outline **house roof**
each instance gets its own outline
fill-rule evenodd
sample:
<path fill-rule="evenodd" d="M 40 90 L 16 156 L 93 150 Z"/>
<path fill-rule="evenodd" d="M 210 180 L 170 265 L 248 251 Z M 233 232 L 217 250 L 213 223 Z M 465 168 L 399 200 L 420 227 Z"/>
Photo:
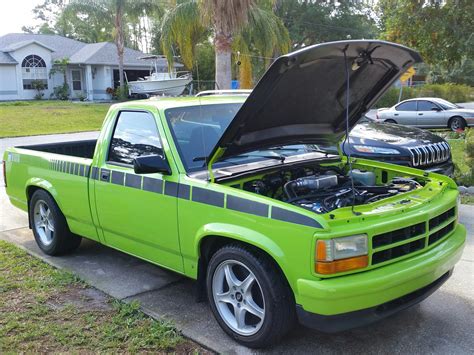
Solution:
<path fill-rule="evenodd" d="M 18 43 L 31 42 L 33 41 L 42 45 L 52 50 L 52 58 L 53 60 L 65 58 L 69 58 L 80 49 L 86 45 L 85 43 L 57 35 L 34 34 L 20 33 L 11 33 L 0 37 L 0 51 L 7 52 L 13 47 L 15 47 Z"/>
<path fill-rule="evenodd" d="M 0 37 L 0 63 L 7 62 L 13 64 L 18 63 L 7 53 L 32 43 L 36 43 L 52 51 L 52 60 L 69 58 L 70 63 L 77 64 L 112 65 L 118 65 L 118 57 L 116 47 L 114 43 L 106 42 L 95 43 L 89 44 L 57 35 L 34 34 L 20 33 L 11 33 Z M 148 67 L 151 63 L 145 60 L 138 59 L 146 55 L 140 51 L 129 48 L 125 48 L 124 53 L 124 66 Z M 165 58 L 157 58 L 158 66 L 166 67 L 167 63 Z M 175 63 L 175 67 L 182 67 L 182 64 Z"/>
<path fill-rule="evenodd" d="M 18 62 L 9 54 L 5 52 L 1 52 L 0 50 L 0 64 L 17 64 Z"/>
<path fill-rule="evenodd" d="M 24 47 L 31 44 L 36 44 L 45 48 L 51 51 L 52 53 L 54 50 L 54 49 L 42 43 L 35 40 L 25 40 L 27 41 L 22 41 L 14 43 L 7 47 L 2 50 L 5 52 L 10 52 Z"/>

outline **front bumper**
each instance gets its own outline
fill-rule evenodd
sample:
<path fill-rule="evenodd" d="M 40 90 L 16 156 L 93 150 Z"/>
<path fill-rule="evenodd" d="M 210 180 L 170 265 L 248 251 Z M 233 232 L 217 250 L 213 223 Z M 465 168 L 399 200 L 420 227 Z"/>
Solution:
<path fill-rule="evenodd" d="M 301 279 L 297 280 L 297 288 L 298 318 L 303 325 L 323 331 L 333 332 L 351 328 L 372 322 L 385 317 L 419 302 L 425 298 L 445 281 L 456 263 L 461 258 L 466 236 L 465 226 L 459 225 L 447 239 L 431 250 L 413 257 L 368 271 L 350 275 L 321 280 L 311 280 Z"/>

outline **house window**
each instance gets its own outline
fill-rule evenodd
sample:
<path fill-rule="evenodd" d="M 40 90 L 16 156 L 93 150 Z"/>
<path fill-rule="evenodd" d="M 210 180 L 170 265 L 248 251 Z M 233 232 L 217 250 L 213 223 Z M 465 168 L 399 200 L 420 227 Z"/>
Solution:
<path fill-rule="evenodd" d="M 33 81 L 38 80 L 44 82 L 45 86 L 45 89 L 47 89 L 48 81 L 48 77 L 46 65 L 44 60 L 40 57 L 36 55 L 30 55 L 25 57 L 22 63 L 22 69 L 23 89 L 28 90 L 34 89 L 31 85 Z"/>
<path fill-rule="evenodd" d="M 72 77 L 72 86 L 74 91 L 82 91 L 81 74 L 80 70 L 73 70 L 71 71 Z"/>

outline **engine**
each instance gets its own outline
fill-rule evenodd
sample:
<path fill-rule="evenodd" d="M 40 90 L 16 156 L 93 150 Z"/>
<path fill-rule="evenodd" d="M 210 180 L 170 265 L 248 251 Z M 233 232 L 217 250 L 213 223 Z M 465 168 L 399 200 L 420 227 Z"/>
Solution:
<path fill-rule="evenodd" d="M 342 207 L 366 204 L 370 203 L 421 187 L 420 182 L 410 178 L 404 178 L 394 177 L 385 184 L 375 185 L 375 174 L 372 172 L 355 169 L 351 173 L 347 174 L 342 170 L 336 167 L 318 167 L 317 169 L 305 168 L 294 169 L 268 175 L 260 179 L 247 182 L 243 185 L 244 190 L 267 196 L 299 206 L 319 214 L 326 213 Z"/>

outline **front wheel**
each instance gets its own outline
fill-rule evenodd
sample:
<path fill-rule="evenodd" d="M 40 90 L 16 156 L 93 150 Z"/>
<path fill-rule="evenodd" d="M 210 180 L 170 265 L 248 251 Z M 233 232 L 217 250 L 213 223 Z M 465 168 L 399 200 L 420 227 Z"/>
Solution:
<path fill-rule="evenodd" d="M 466 124 L 463 118 L 461 117 L 454 117 L 452 118 L 451 118 L 449 126 L 452 131 L 462 130 L 465 128 Z"/>
<path fill-rule="evenodd" d="M 212 312 L 222 329 L 233 338 L 244 345 L 255 348 L 268 346 L 278 341 L 291 329 L 295 319 L 295 305 L 291 291 L 286 281 L 270 258 L 266 254 L 254 252 L 239 245 L 231 245 L 222 248 L 215 253 L 210 261 L 207 273 L 207 293 Z"/>
<path fill-rule="evenodd" d="M 75 250 L 80 244 L 82 238 L 70 232 L 65 218 L 53 198 L 45 190 L 37 190 L 31 197 L 29 208 L 29 217 L 35 239 L 40 249 L 48 255 L 60 255 Z"/>

